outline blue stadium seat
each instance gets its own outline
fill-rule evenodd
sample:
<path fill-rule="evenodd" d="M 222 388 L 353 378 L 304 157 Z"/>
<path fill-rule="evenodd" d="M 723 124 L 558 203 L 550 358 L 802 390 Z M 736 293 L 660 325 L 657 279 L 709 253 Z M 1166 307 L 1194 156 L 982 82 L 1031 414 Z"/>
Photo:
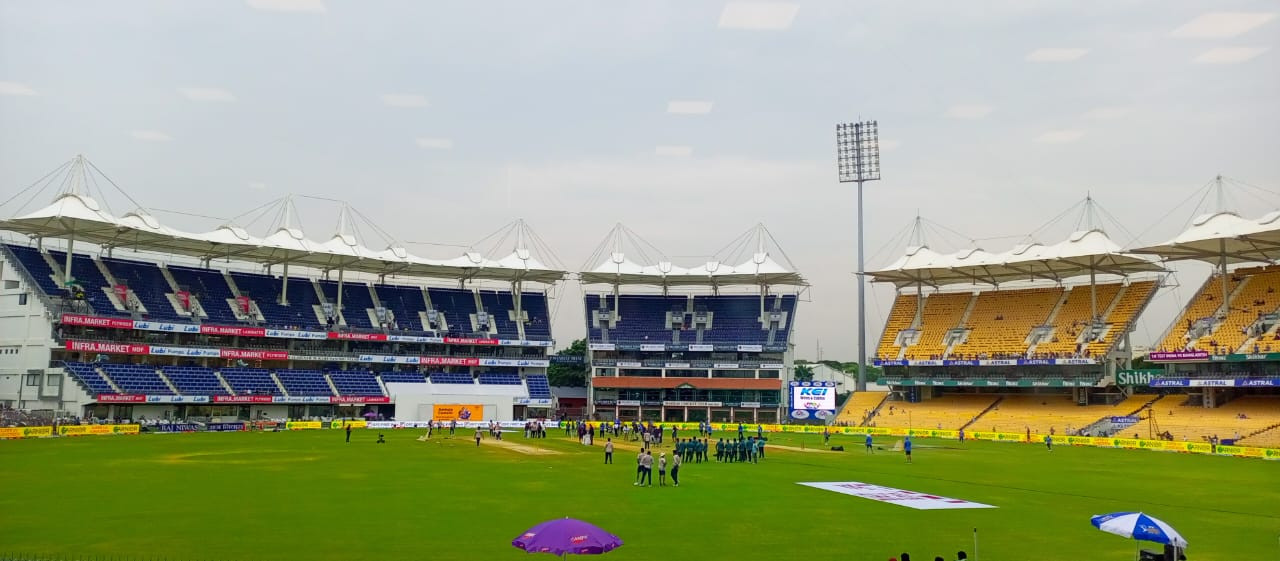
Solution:
<path fill-rule="evenodd" d="M 222 368 L 218 371 L 226 381 L 230 384 L 237 395 L 253 394 L 262 395 L 282 395 L 277 385 L 271 378 L 268 370 L 256 368 Z"/>
<path fill-rule="evenodd" d="M 384 383 L 426 383 L 426 379 L 424 375 L 420 373 L 396 372 L 384 372 L 379 375 Z"/>
<path fill-rule="evenodd" d="M 548 380 L 545 374 L 530 374 L 526 376 L 527 383 L 527 387 L 530 398 L 539 399 L 550 399 L 552 396 Z"/>
<path fill-rule="evenodd" d="M 429 326 L 423 326 L 418 312 L 426 312 L 426 303 L 420 288 L 416 287 L 374 284 L 374 289 L 382 305 L 392 312 L 399 327 L 405 330 L 430 330 Z"/>
<path fill-rule="evenodd" d="M 333 392 L 328 383 L 324 378 L 323 372 L 316 370 L 300 370 L 280 369 L 275 371 L 277 377 L 290 396 L 332 396 Z"/>
<path fill-rule="evenodd" d="M 200 303 L 208 317 L 206 321 L 213 324 L 234 325 L 239 321 L 233 312 L 228 300 L 234 297 L 222 273 L 215 270 L 169 265 L 168 268 L 179 288 L 190 292 Z"/>
<path fill-rule="evenodd" d="M 45 260 L 37 248 L 11 244 L 6 244 L 7 248 L 13 253 L 19 263 L 24 267 L 44 293 L 51 296 L 66 296 L 65 288 L 60 287 L 54 279 L 54 271 Z"/>
<path fill-rule="evenodd" d="M 178 389 L 182 395 L 227 395 L 227 391 L 217 379 L 212 369 L 206 367 L 190 366 L 164 366 L 160 368 L 165 375 Z"/>
<path fill-rule="evenodd" d="M 86 388 L 87 392 L 92 395 L 105 394 L 115 394 L 116 392 L 104 378 L 99 374 L 95 368 L 95 364 L 90 363 L 68 362 L 63 362 L 62 364 L 65 370 L 70 374 L 72 378 L 78 381 Z"/>
<path fill-rule="evenodd" d="M 477 312 L 473 293 L 469 290 L 438 288 L 430 287 L 428 291 L 433 307 L 445 317 L 449 327 L 449 332 L 458 335 L 471 335 L 473 331 L 469 317 Z"/>
<path fill-rule="evenodd" d="M 343 371 L 335 370 L 328 373 L 341 396 L 384 396 L 382 390 L 372 372 L 361 370 L 353 370 Z"/>
<path fill-rule="evenodd" d="M 152 320 L 185 322 L 190 320 L 177 314 L 167 297 L 171 289 L 158 266 L 153 263 L 107 258 L 102 258 L 103 262 L 118 282 L 127 285 L 147 310 L 147 318 Z"/>
<path fill-rule="evenodd" d="M 109 378 L 124 392 L 130 394 L 165 395 L 173 395 L 173 391 L 169 387 L 157 374 L 155 366 L 143 365 L 108 363 L 100 363 L 99 365 Z"/>
<path fill-rule="evenodd" d="M 449 373 L 440 372 L 436 373 L 430 373 L 429 378 L 431 383 L 450 384 L 474 384 L 475 382 L 472 376 L 466 373 Z"/>

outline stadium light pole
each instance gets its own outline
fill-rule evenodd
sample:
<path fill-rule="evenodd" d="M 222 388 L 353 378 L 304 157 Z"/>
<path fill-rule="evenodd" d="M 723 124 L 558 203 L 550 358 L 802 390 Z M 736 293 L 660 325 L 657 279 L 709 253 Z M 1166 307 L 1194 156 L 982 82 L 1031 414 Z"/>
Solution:
<path fill-rule="evenodd" d="M 865 182 L 880 180 L 880 158 L 878 140 L 878 125 L 876 121 L 865 121 L 853 123 L 838 123 L 836 127 L 838 177 L 840 183 L 857 183 L 857 221 L 858 227 L 857 246 L 858 320 L 858 368 L 857 391 L 866 391 L 866 315 L 864 241 L 863 188 Z"/>

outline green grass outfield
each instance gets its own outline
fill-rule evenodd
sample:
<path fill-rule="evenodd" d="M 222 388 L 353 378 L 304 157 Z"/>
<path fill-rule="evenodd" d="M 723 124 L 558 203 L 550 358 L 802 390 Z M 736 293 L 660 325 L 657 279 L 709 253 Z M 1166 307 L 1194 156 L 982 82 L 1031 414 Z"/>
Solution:
<path fill-rule="evenodd" d="M 1092 529 L 1090 515 L 1139 509 L 1170 522 L 1188 538 L 1190 560 L 1280 559 L 1280 462 L 1133 450 L 1058 447 L 1050 454 L 1043 445 L 917 440 L 913 466 L 898 452 L 864 453 L 861 437 L 833 437 L 850 451 L 839 453 L 783 450 L 777 446 L 818 446 L 820 435 L 775 434 L 761 464 L 686 464 L 680 488 L 634 488 L 635 451 L 619 448 L 614 466 L 603 465 L 601 447 L 586 448 L 556 432 L 543 441 L 508 434 L 507 442 L 532 445 L 554 453 L 534 455 L 487 444 L 477 449 L 465 430 L 455 439 L 416 440 L 423 430 L 385 430 L 387 445 L 374 445 L 377 430 L 356 430 L 349 445 L 338 430 L 286 432 L 113 436 L 0 441 L 0 558 L 5 554 L 152 557 L 172 560 L 377 561 L 458 559 L 479 561 L 526 558 L 508 542 L 534 523 L 565 515 L 584 519 L 619 534 L 627 544 L 606 557 L 615 560 L 825 559 L 883 561 L 906 550 L 917 560 L 952 559 L 959 549 L 973 553 L 972 528 L 979 528 L 982 561 L 1098 561 L 1133 559 L 1134 542 Z M 860 481 L 991 504 L 997 509 L 921 511 L 797 485 L 800 481 Z M 900 439 L 885 436 L 876 443 L 889 448 Z"/>

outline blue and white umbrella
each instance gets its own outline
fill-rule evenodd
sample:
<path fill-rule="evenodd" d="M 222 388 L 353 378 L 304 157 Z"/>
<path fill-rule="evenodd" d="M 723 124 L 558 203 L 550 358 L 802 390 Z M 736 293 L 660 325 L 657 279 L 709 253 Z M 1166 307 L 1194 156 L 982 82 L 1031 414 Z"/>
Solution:
<path fill-rule="evenodd" d="M 1177 548 L 1182 549 L 1187 547 L 1187 542 L 1177 531 L 1165 522 L 1140 512 L 1121 512 L 1094 516 L 1091 519 L 1092 525 L 1106 532 L 1133 539 L 1172 545 Z"/>

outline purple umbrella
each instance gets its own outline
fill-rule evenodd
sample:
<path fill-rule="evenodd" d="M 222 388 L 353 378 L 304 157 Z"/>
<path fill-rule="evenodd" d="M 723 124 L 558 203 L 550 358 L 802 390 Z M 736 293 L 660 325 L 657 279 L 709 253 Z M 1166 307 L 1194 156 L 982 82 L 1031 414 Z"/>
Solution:
<path fill-rule="evenodd" d="M 364 417 L 369 418 L 374 418 L 378 416 L 378 413 L 371 411 L 370 411 L 366 413 L 365 412 Z"/>
<path fill-rule="evenodd" d="M 612 550 L 623 545 L 622 539 L 586 522 L 566 517 L 541 523 L 529 529 L 512 541 L 512 545 L 529 553 L 550 553 L 562 556 L 569 554 L 601 554 Z"/>

